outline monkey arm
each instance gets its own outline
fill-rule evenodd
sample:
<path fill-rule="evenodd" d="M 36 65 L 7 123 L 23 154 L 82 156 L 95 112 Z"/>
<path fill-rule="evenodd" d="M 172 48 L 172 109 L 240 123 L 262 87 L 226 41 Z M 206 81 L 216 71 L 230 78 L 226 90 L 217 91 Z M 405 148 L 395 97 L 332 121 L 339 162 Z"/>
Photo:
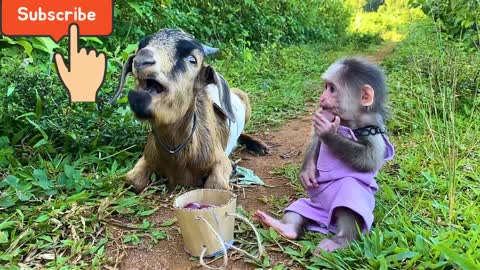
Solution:
<path fill-rule="evenodd" d="M 322 136 L 322 142 L 327 145 L 334 155 L 351 166 L 355 169 L 363 172 L 374 171 L 380 168 L 383 161 L 385 146 L 382 136 L 371 136 L 359 137 L 358 141 L 354 141 L 335 133 L 328 133 Z"/>
<path fill-rule="evenodd" d="M 315 166 L 317 161 L 319 152 L 320 144 L 320 138 L 314 133 L 316 132 L 312 132 L 312 137 L 308 146 L 306 150 L 304 160 L 302 166 L 301 171 L 303 171 L 308 167 L 312 165 Z"/>

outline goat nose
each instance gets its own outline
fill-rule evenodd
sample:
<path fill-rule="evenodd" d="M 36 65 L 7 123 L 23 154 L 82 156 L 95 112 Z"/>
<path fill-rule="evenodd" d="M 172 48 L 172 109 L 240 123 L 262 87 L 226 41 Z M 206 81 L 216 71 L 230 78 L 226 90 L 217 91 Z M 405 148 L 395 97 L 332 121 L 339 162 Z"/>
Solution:
<path fill-rule="evenodd" d="M 134 60 L 134 65 L 136 69 L 141 69 L 146 68 L 155 64 L 156 62 L 153 56 L 153 55 L 152 51 L 148 50 L 142 49 L 137 54 Z"/>

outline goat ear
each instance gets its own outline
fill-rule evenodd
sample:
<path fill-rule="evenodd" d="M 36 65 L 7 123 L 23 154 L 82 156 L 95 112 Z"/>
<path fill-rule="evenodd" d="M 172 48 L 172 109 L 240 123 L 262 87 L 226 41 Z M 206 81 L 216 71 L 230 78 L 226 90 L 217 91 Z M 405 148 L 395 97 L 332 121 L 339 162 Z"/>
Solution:
<path fill-rule="evenodd" d="M 215 105 L 227 118 L 233 122 L 235 122 L 235 116 L 231 102 L 231 92 L 228 84 L 226 80 L 218 73 L 215 70 L 212 66 L 205 66 L 200 72 L 196 80 L 194 89 L 198 92 L 205 88 Z M 214 85 L 216 87 L 206 87 L 210 84 Z"/>
<path fill-rule="evenodd" d="M 205 88 L 210 84 L 215 84 L 215 70 L 210 66 L 205 66 L 201 68 L 201 69 L 195 80 L 194 85 L 194 93 L 196 94 Z"/>
<path fill-rule="evenodd" d="M 215 80 L 218 90 L 218 94 L 219 94 L 221 106 L 227 118 L 233 122 L 236 120 L 231 101 L 231 91 L 229 87 L 228 83 L 219 73 L 215 72 Z"/>
<path fill-rule="evenodd" d="M 110 101 L 108 102 L 113 105 L 120 95 L 123 89 L 126 79 L 127 75 L 132 72 L 132 66 L 135 55 L 130 55 L 127 60 L 122 69 L 122 71 L 117 88 L 114 95 Z"/>
<path fill-rule="evenodd" d="M 205 55 L 210 55 L 214 54 L 220 50 L 218 48 L 214 48 L 203 44 L 201 44 Z"/>

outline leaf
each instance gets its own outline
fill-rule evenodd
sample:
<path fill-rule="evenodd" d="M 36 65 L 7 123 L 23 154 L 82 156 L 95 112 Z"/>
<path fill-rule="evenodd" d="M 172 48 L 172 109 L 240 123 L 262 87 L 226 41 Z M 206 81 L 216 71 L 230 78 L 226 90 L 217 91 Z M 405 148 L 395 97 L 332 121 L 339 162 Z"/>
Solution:
<path fill-rule="evenodd" d="M 43 115 L 42 104 L 43 106 L 43 104 L 42 100 L 37 91 L 36 94 L 36 100 L 35 109 L 35 113 L 38 119 L 39 118 Z"/>
<path fill-rule="evenodd" d="M 266 256 L 263 261 L 262 264 L 263 267 L 266 268 L 270 267 L 270 257 L 268 256 Z"/>
<path fill-rule="evenodd" d="M 273 240 L 277 240 L 278 239 L 278 235 L 277 231 L 272 228 L 269 228 L 269 235 Z"/>
<path fill-rule="evenodd" d="M 170 219 L 169 219 L 163 222 L 161 226 L 168 227 L 173 225 L 177 220 L 175 217 Z"/>
<path fill-rule="evenodd" d="M 52 237 L 51 237 L 47 235 L 41 235 L 43 236 L 39 236 L 38 239 L 41 239 L 46 241 L 50 243 L 54 242 L 53 241 Z"/>
<path fill-rule="evenodd" d="M 76 179 L 77 173 L 75 169 L 71 166 L 67 164 L 64 165 L 64 169 L 65 175 L 68 177 L 66 178 L 72 179 Z"/>
<path fill-rule="evenodd" d="M 417 252 L 409 251 L 406 251 L 393 255 L 387 257 L 388 259 L 392 259 L 398 261 L 403 261 L 405 259 L 409 259 L 414 257 L 418 255 L 418 253 Z"/>
<path fill-rule="evenodd" d="M 95 37 L 81 37 L 81 40 L 87 41 L 91 41 L 99 44 L 103 44 L 103 43 L 99 38 Z"/>
<path fill-rule="evenodd" d="M 153 232 L 151 233 L 154 238 L 154 239 L 158 240 L 162 240 L 167 238 L 167 235 L 165 231 L 159 230 L 153 230 L 155 231 L 151 231 Z"/>
<path fill-rule="evenodd" d="M 6 136 L 1 136 L 0 139 L 0 149 L 9 146 L 10 142 L 9 138 Z"/>
<path fill-rule="evenodd" d="M 10 97 L 13 93 L 16 87 L 16 85 L 12 83 L 12 84 L 9 85 L 7 89 L 7 97 Z"/>
<path fill-rule="evenodd" d="M 127 2 L 130 7 L 134 9 L 137 14 L 143 16 L 143 12 L 140 6 L 140 5 L 133 1 L 129 1 Z"/>
<path fill-rule="evenodd" d="M 138 45 L 136 44 L 130 44 L 122 51 L 129 55 L 133 53 L 138 47 Z"/>
<path fill-rule="evenodd" d="M 0 230 L 8 229 L 11 228 L 15 227 L 17 222 L 15 221 L 10 221 L 6 220 L 1 223 L 0 224 Z"/>
<path fill-rule="evenodd" d="M 18 190 L 17 189 L 16 194 L 19 200 L 23 201 L 27 201 L 30 200 L 33 195 L 32 194 L 28 192 L 26 193 L 22 191 Z"/>
<path fill-rule="evenodd" d="M 139 216 L 149 216 L 154 213 L 157 209 L 153 209 L 149 210 L 143 211 L 139 213 Z"/>
<path fill-rule="evenodd" d="M 24 40 L 19 40 L 21 41 L 16 41 L 17 44 L 22 46 L 24 48 L 24 52 L 31 58 L 32 58 L 32 53 L 31 55 L 33 48 L 32 46 L 28 41 Z"/>
<path fill-rule="evenodd" d="M 28 118 L 27 117 L 27 121 L 35 127 L 42 135 L 45 139 L 48 139 L 48 136 L 44 130 L 37 124 Z"/>
<path fill-rule="evenodd" d="M 56 49 L 61 47 L 50 38 L 44 37 L 34 37 L 33 40 L 32 44 L 34 48 L 41 50 L 50 54 L 52 54 L 55 48 Z"/>
<path fill-rule="evenodd" d="M 140 243 L 140 239 L 138 235 L 136 234 L 129 234 L 131 235 L 127 235 L 123 237 L 122 242 L 125 243 L 130 243 L 134 245 L 136 245 Z"/>
<path fill-rule="evenodd" d="M 36 220 L 37 223 L 41 223 L 49 219 L 49 216 L 47 215 L 43 215 L 39 216 Z"/>
<path fill-rule="evenodd" d="M 15 188 L 18 188 L 19 186 L 19 182 L 18 178 L 14 177 L 16 176 L 10 175 L 6 177 L 5 181 L 11 186 Z"/>
<path fill-rule="evenodd" d="M 42 139 L 36 143 L 33 147 L 33 148 L 37 148 L 44 145 L 48 143 L 48 140 L 44 138 Z"/>
<path fill-rule="evenodd" d="M 46 175 L 45 171 L 44 171 L 40 169 L 35 169 L 33 173 L 35 177 L 38 181 L 38 184 L 42 189 L 47 190 L 51 189 L 52 185 L 52 184 L 48 179 L 47 175 Z"/>
<path fill-rule="evenodd" d="M 14 200 L 10 197 L 6 197 L 4 198 L 0 198 L 0 207 L 3 208 L 8 208 L 12 206 L 14 206 L 16 201 Z"/>
<path fill-rule="evenodd" d="M 0 231 L 0 244 L 3 244 L 8 243 L 8 232 Z"/>
<path fill-rule="evenodd" d="M 144 219 L 142 225 L 141 224 L 139 228 L 142 229 L 146 230 L 147 229 L 152 225 L 148 220 Z"/>
<path fill-rule="evenodd" d="M 284 264 L 279 264 L 275 266 L 272 270 L 281 270 L 285 269 L 285 268 Z"/>
<path fill-rule="evenodd" d="M 473 260 L 469 258 L 464 254 L 460 254 L 445 244 L 444 243 L 440 243 L 434 246 L 437 250 L 446 257 L 452 262 L 456 264 L 461 268 L 459 269 L 480 269 L 480 265 L 476 264 Z"/>
<path fill-rule="evenodd" d="M 301 257 L 301 253 L 289 247 L 288 246 L 285 250 L 285 253 L 295 257 Z"/>
<path fill-rule="evenodd" d="M 104 247 L 104 246 L 107 241 L 107 239 L 106 238 L 102 238 L 97 244 L 96 246 L 91 249 L 89 253 L 92 254 L 96 252 L 101 248 Z"/>
<path fill-rule="evenodd" d="M 430 172 L 426 171 L 422 171 L 421 173 L 423 177 L 427 180 L 431 182 L 436 182 L 436 181 L 435 177 L 432 176 Z"/>

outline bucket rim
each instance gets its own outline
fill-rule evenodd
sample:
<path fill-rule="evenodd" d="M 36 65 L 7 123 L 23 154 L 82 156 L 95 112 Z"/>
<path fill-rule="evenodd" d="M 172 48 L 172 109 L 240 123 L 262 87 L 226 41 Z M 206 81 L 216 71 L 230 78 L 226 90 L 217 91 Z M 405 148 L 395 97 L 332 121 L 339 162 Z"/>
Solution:
<path fill-rule="evenodd" d="M 178 205 L 178 203 L 179 199 L 192 193 L 194 193 L 204 191 L 214 192 L 223 193 L 227 193 L 231 196 L 230 197 L 227 202 L 224 203 L 220 205 L 216 205 L 216 207 L 222 207 L 228 205 L 237 198 L 237 195 L 235 194 L 230 190 L 216 189 L 205 188 L 201 189 L 196 189 L 188 191 L 185 192 L 179 195 L 174 199 L 173 206 L 174 209 L 182 210 L 197 211 L 207 210 L 209 208 L 203 209 L 186 209 Z"/>

